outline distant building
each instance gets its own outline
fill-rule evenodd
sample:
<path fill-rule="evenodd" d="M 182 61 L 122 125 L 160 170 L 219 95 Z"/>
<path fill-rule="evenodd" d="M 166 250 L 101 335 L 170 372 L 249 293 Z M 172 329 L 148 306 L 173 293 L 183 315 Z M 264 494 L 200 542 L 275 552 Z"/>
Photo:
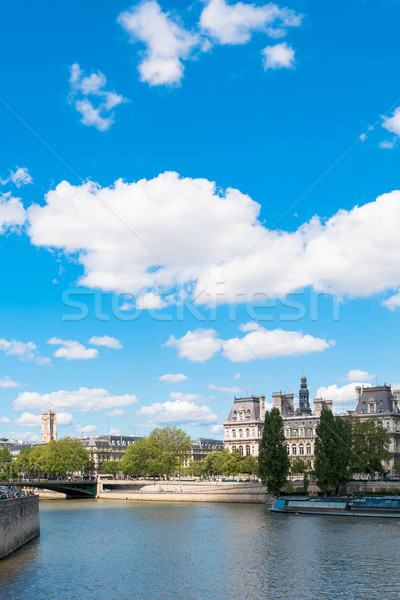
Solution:
<path fill-rule="evenodd" d="M 199 438 L 191 441 L 191 451 L 189 456 L 184 460 L 183 466 L 187 467 L 190 462 L 198 462 L 204 460 L 208 454 L 214 451 L 222 451 L 224 448 L 224 442 L 221 440 L 212 439 L 208 438 Z"/>
<path fill-rule="evenodd" d="M 49 409 L 47 411 L 43 410 L 41 417 L 41 442 L 46 444 L 53 440 L 57 440 L 56 412 Z"/>
<path fill-rule="evenodd" d="M 91 474 L 96 475 L 100 474 L 102 465 L 105 462 L 111 461 L 120 462 L 124 455 L 128 446 L 140 438 L 133 436 L 126 436 L 106 434 L 95 438 L 86 438 L 82 440 L 82 444 L 89 450 L 91 463 Z"/>
<path fill-rule="evenodd" d="M 31 441 L 13 440 L 9 440 L 5 438 L 0 438 L 0 446 L 7 447 L 12 455 L 12 456 L 17 457 L 21 451 L 26 448 L 30 448 L 38 445 L 38 442 Z"/>
<path fill-rule="evenodd" d="M 392 390 L 390 385 L 382 385 L 384 386 L 368 387 L 357 386 L 355 389 L 357 405 L 355 411 L 349 411 L 350 415 L 357 417 L 363 420 L 372 418 L 380 420 L 390 434 L 391 439 L 389 449 L 393 456 L 392 460 L 386 465 L 386 471 L 392 471 L 396 463 L 400 462 L 400 390 Z"/>
<path fill-rule="evenodd" d="M 284 394 L 277 392 L 272 394 L 273 407 L 278 409 L 284 421 L 284 430 L 288 454 L 292 463 L 300 458 L 305 460 L 313 468 L 316 430 L 323 409 L 332 410 L 332 401 L 318 398 L 314 400 L 314 414 L 310 406 L 309 393 L 306 377 L 303 375 L 301 379 L 298 408 L 294 406 L 294 394 Z M 244 456 L 250 454 L 257 457 L 259 453 L 259 447 L 261 440 L 265 417 L 265 395 L 242 398 L 235 398 L 233 406 L 227 419 L 224 423 L 224 439 L 225 447 L 232 451 L 237 450 Z"/>

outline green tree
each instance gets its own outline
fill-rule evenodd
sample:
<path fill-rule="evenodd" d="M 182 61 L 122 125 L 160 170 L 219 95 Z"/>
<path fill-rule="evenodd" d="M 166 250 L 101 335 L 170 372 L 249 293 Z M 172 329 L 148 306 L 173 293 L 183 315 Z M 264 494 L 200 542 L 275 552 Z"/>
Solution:
<path fill-rule="evenodd" d="M 204 465 L 205 473 L 212 474 L 220 474 L 225 473 L 225 464 L 230 455 L 230 451 L 226 449 L 221 451 L 216 450 L 208 454 L 207 455 L 204 460 Z"/>
<path fill-rule="evenodd" d="M 155 428 L 149 435 L 148 439 L 151 455 L 151 460 L 149 466 L 151 474 L 158 474 L 168 476 L 172 473 L 180 469 L 186 457 L 190 454 L 191 448 L 191 440 L 189 435 L 181 429 L 174 427 Z"/>
<path fill-rule="evenodd" d="M 136 439 L 135 443 L 129 445 L 125 453 L 121 462 L 121 469 L 126 475 L 137 476 L 148 474 L 150 474 L 150 470 L 149 466 L 152 459 L 152 452 L 147 437 Z"/>
<path fill-rule="evenodd" d="M 381 420 L 376 418 L 362 419 L 356 417 L 351 420 L 352 426 L 353 448 L 352 464 L 351 465 L 353 472 L 365 473 L 370 474 L 376 472 L 382 472 L 384 469 L 383 463 L 391 459 L 392 455 L 388 450 L 390 442 L 390 434 L 383 425 Z"/>
<path fill-rule="evenodd" d="M 231 453 L 229 455 L 226 459 L 223 466 L 224 468 L 224 474 L 233 476 L 243 472 L 243 458 L 241 454 L 237 449 Z"/>
<path fill-rule="evenodd" d="M 203 461 L 190 461 L 189 466 L 182 471 L 187 474 L 192 475 L 196 477 L 199 477 L 205 473 L 206 473 L 205 466 L 205 462 Z"/>
<path fill-rule="evenodd" d="M 101 472 L 104 474 L 111 474 L 115 475 L 117 473 L 121 470 L 121 463 L 118 461 L 104 461 L 101 466 Z"/>
<path fill-rule="evenodd" d="M 90 463 L 90 453 L 78 440 L 74 440 L 70 438 L 64 438 L 59 440 L 53 440 L 44 446 L 40 447 L 40 451 L 36 457 L 35 469 L 52 476 L 62 476 L 87 469 Z"/>
<path fill-rule="evenodd" d="M 292 474 L 302 474 L 306 473 L 309 469 L 309 465 L 302 459 L 297 459 L 297 460 L 293 462 L 290 468 L 291 475 Z"/>
<path fill-rule="evenodd" d="M 266 411 L 263 433 L 259 451 L 259 475 L 263 484 L 266 485 L 269 492 L 279 493 L 285 483 L 289 473 L 290 461 L 287 452 L 284 435 L 283 424 L 283 420 L 277 408 L 272 408 L 271 411 Z"/>
<path fill-rule="evenodd" d="M 259 469 L 259 465 L 258 461 L 254 456 L 250 455 L 247 456 L 243 458 L 242 467 L 242 472 L 245 473 L 256 475 L 258 475 Z"/>
<path fill-rule="evenodd" d="M 10 478 L 12 475 L 11 466 L 13 458 L 9 449 L 5 446 L 0 446 L 0 480 L 7 480 L 10 473 Z M 10 461 L 10 468 L 7 467 L 7 460 Z"/>
<path fill-rule="evenodd" d="M 320 418 L 320 422 L 316 429 L 314 472 L 313 473 L 317 481 L 317 485 L 324 494 L 333 488 L 338 495 L 339 488 L 349 482 L 351 478 L 351 473 L 350 464 L 352 456 L 352 428 L 350 420 L 334 416 L 330 410 L 322 410 Z"/>

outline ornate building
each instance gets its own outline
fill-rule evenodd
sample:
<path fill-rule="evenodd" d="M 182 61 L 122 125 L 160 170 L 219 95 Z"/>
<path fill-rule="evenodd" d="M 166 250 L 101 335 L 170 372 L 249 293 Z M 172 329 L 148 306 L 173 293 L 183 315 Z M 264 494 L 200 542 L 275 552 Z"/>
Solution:
<path fill-rule="evenodd" d="M 199 438 L 191 441 L 191 451 L 184 461 L 183 466 L 188 467 L 191 462 L 198 462 L 204 460 L 208 454 L 214 451 L 222 451 L 224 448 L 224 442 L 221 440 L 206 438 Z"/>
<path fill-rule="evenodd" d="M 55 411 L 51 411 L 49 407 L 47 411 L 43 410 L 41 417 L 41 442 L 45 444 L 53 440 L 57 440 L 56 414 Z"/>
<path fill-rule="evenodd" d="M 332 401 L 325 401 L 320 398 L 314 399 L 314 414 L 311 409 L 306 377 L 302 375 L 299 393 L 299 404 L 297 409 L 294 405 L 294 394 L 284 394 L 277 392 L 272 394 L 273 407 L 278 409 L 284 421 L 284 429 L 288 453 L 292 463 L 299 458 L 304 459 L 312 468 L 314 459 L 314 447 L 316 435 L 316 428 L 319 422 L 320 415 L 323 409 L 332 410 Z M 224 437 L 225 447 L 231 451 L 238 450 L 244 455 L 252 454 L 258 456 L 265 416 L 265 395 L 244 398 L 235 398 L 233 406 L 227 419 L 224 423 Z"/>
<path fill-rule="evenodd" d="M 102 462 L 120 462 L 124 455 L 128 446 L 140 438 L 133 436 L 124 436 L 108 434 L 93 438 L 87 438 L 82 440 L 82 444 L 89 450 L 91 463 L 90 471 L 91 475 L 97 475 L 101 473 Z"/>
<path fill-rule="evenodd" d="M 240 397 L 234 399 L 234 403 L 227 420 L 224 423 L 224 446 L 231 451 L 238 450 L 244 455 L 252 455 L 257 457 L 259 445 L 262 436 L 262 432 L 265 416 L 265 395 L 260 396 Z"/>

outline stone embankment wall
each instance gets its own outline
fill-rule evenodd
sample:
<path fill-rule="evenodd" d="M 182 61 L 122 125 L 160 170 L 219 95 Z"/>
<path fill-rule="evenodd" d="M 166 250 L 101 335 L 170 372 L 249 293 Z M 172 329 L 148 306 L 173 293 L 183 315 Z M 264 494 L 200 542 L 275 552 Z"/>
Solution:
<path fill-rule="evenodd" d="M 273 496 L 269 494 L 264 486 L 256 484 L 203 483 L 191 483 L 163 482 L 148 484 L 139 483 L 135 485 L 121 482 L 117 486 L 115 481 L 103 482 L 102 489 L 98 493 L 97 497 L 101 499 L 120 499 L 135 501 L 180 502 L 212 502 L 273 504 Z"/>
<path fill-rule="evenodd" d="M 4 499 L 0 501 L 0 559 L 5 557 L 29 541 L 38 536 L 40 532 L 39 517 L 39 498 L 36 496 L 25 496 L 27 497 Z"/>

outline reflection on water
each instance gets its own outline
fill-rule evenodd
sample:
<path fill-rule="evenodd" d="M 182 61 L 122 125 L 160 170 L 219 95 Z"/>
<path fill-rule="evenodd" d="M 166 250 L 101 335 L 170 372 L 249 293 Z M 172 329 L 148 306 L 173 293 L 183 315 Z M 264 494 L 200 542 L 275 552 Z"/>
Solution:
<path fill-rule="evenodd" d="M 209 600 L 309 600 L 318 599 L 385 600 L 399 598 L 397 583 L 397 545 L 400 535 L 400 522 L 388 520 L 286 515 L 272 515 L 263 505 L 133 503 L 114 501 L 41 501 L 41 536 L 0 563 L 0 600 L 52 599 L 63 600 L 127 600 L 136 597 L 140 599 Z"/>

